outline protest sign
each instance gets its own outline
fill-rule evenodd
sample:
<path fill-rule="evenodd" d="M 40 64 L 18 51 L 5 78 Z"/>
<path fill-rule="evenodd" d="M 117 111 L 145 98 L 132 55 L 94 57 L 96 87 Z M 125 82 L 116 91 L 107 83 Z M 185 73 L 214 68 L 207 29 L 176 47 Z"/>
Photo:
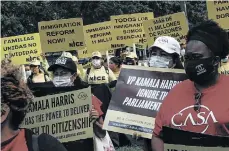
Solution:
<path fill-rule="evenodd" d="M 180 43 L 184 43 L 185 41 L 186 35 L 188 31 L 188 25 L 184 11 L 179 13 L 177 13 L 160 17 L 156 18 L 146 21 L 143 22 L 144 30 L 147 37 L 147 42 L 149 47 L 150 46 L 154 43 L 155 39 L 159 37 L 160 36 L 170 36 L 176 38 Z"/>
<path fill-rule="evenodd" d="M 102 52 L 111 49 L 111 45 L 110 41 L 112 40 L 111 31 L 110 21 L 105 22 L 99 23 L 84 26 L 84 33 L 87 49 L 87 50 L 90 54 L 94 51 L 98 51 Z"/>
<path fill-rule="evenodd" d="M 41 53 L 40 38 L 38 33 L 33 33 L 35 34 L 30 34 L 17 36 L 1 38 L 1 47 L 2 59 L 6 58 L 10 58 L 14 64 L 20 65 L 23 64 L 27 64 L 31 62 L 33 60 L 37 59 L 41 60 L 40 55 Z"/>
<path fill-rule="evenodd" d="M 43 52 L 54 52 L 63 51 L 74 50 L 83 49 L 85 46 L 83 28 L 83 22 L 81 18 L 73 18 L 69 19 L 56 20 L 48 21 L 43 21 L 38 23 L 40 36 L 41 45 Z"/>
<path fill-rule="evenodd" d="M 138 66 L 123 66 L 117 82 L 115 91 L 113 94 L 105 120 L 104 125 L 104 129 L 111 131 L 133 135 L 132 134 L 136 132 L 139 133 L 142 137 L 147 138 L 151 138 L 152 134 L 152 130 L 154 127 L 154 123 L 156 115 L 164 99 L 167 95 L 170 90 L 177 84 L 186 79 L 186 76 L 183 70 L 167 69 L 160 69 Z"/>
<path fill-rule="evenodd" d="M 216 1 L 207 1 L 208 18 L 213 20 L 217 22 L 221 27 L 225 29 L 229 29 L 229 1 L 227 0 L 220 0 Z"/>
<path fill-rule="evenodd" d="M 218 136 L 208 135 L 200 133 L 196 133 L 185 131 L 180 130 L 167 127 L 163 127 L 162 134 L 163 132 L 164 151 L 228 151 L 229 149 L 229 137 Z"/>
<path fill-rule="evenodd" d="M 78 51 L 78 57 L 81 58 L 90 58 L 92 56 L 92 52 L 89 52 L 87 49 L 87 47 L 83 49 Z"/>
<path fill-rule="evenodd" d="M 51 135 L 58 139 L 62 142 L 67 142 L 72 141 L 89 138 L 93 138 L 93 131 L 92 124 L 89 117 L 89 112 L 91 108 L 91 102 L 92 104 L 91 96 L 91 92 L 90 88 L 67 92 L 53 95 L 49 95 L 41 97 L 36 97 L 30 105 L 28 111 L 21 127 L 30 129 L 37 134 L 46 133 Z"/>
<path fill-rule="evenodd" d="M 129 14 L 125 15 L 111 16 L 112 37 L 111 45 L 121 44 L 124 44 L 128 46 L 132 46 L 134 42 L 135 43 L 145 43 L 147 42 L 142 22 L 154 18 L 153 12 L 149 12 L 151 13 L 143 13 Z M 113 46 L 112 49 L 115 49 Z"/>

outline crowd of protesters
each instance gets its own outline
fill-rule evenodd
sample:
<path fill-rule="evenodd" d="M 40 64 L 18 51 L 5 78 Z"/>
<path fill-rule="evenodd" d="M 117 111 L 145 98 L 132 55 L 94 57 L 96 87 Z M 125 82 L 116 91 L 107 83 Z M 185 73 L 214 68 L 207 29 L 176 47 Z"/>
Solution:
<path fill-rule="evenodd" d="M 228 101 L 229 73 L 229 63 L 228 59 L 229 49 L 229 43 L 228 34 L 216 23 L 212 21 L 206 21 L 188 31 L 186 44 L 180 45 L 175 38 L 167 36 L 158 37 L 152 45 L 148 49 L 150 56 L 146 66 L 159 68 L 184 69 L 189 79 L 182 82 L 173 88 L 163 102 L 159 112 L 156 117 L 155 126 L 152 136 L 152 140 L 146 139 L 138 139 L 144 142 L 144 151 L 163 151 L 163 141 L 162 126 L 167 126 L 193 132 L 217 135 L 229 136 L 229 105 Z M 48 150 L 63 151 L 77 150 L 79 144 L 63 145 L 53 137 L 47 134 L 36 135 L 27 129 L 21 129 L 19 126 L 24 120 L 29 103 L 38 95 L 36 93 L 39 88 L 34 87 L 34 84 L 45 83 L 49 86 L 42 87 L 42 92 L 49 92 L 55 95 L 54 88 L 67 87 L 76 90 L 91 86 L 93 90 L 92 93 L 92 107 L 90 113 L 90 117 L 94 124 L 94 133 L 97 137 L 101 138 L 105 137 L 106 133 L 102 128 L 103 123 L 108 107 L 112 92 L 121 71 L 123 65 L 139 66 L 139 60 L 136 52 L 126 51 L 122 51 L 119 55 L 108 58 L 109 60 L 104 59 L 100 52 L 94 51 L 90 60 L 93 66 L 80 72 L 78 67 L 79 63 L 77 57 L 68 52 L 63 52 L 61 56 L 50 66 L 44 54 L 41 55 L 42 60 L 34 60 L 29 64 L 18 67 L 12 64 L 10 60 L 3 60 L 1 66 L 1 149 L 4 151 L 44 151 Z M 210 121 L 206 121 L 209 127 L 206 131 L 202 131 L 204 124 L 191 125 L 191 123 L 181 124 L 185 119 L 180 118 L 173 121 L 173 116 L 184 108 L 193 105 L 193 109 L 188 111 L 196 121 L 199 113 L 204 110 L 203 106 L 207 106 L 213 113 L 214 119 Z M 115 149 L 122 146 L 133 145 L 131 139 L 135 139 L 135 137 L 108 131 Z M 101 95 L 108 96 L 106 100 L 101 99 Z"/>

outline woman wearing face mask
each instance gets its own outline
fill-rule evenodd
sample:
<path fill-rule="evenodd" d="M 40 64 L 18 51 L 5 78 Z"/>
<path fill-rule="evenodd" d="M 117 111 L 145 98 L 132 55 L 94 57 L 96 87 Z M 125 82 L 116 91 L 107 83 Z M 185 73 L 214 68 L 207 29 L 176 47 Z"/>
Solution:
<path fill-rule="evenodd" d="M 181 64 L 180 57 L 180 53 L 181 51 L 179 42 L 174 38 L 173 37 L 165 36 L 161 36 L 156 39 L 154 43 L 149 49 L 151 53 L 151 56 L 149 60 L 148 64 L 150 67 L 163 68 L 170 68 L 183 69 L 182 62 Z"/>
<path fill-rule="evenodd" d="M 87 69 L 85 74 L 84 75 L 84 81 L 91 85 L 94 85 L 106 83 L 107 84 L 111 82 L 116 80 L 116 78 L 113 72 L 108 68 L 103 66 L 102 63 L 102 56 L 100 52 L 93 52 L 92 55 L 92 67 Z"/>
<path fill-rule="evenodd" d="M 111 59 L 110 57 L 109 63 L 109 67 L 113 72 L 117 79 L 118 79 L 121 69 L 122 61 L 120 58 L 116 57 L 112 57 Z"/>
<path fill-rule="evenodd" d="M 163 151 L 163 143 L 161 129 L 162 131 L 162 126 L 168 126 L 186 131 L 214 135 L 229 136 L 229 108 L 228 95 L 229 77 L 218 73 L 218 67 L 221 59 L 227 56 L 229 52 L 229 44 L 227 34 L 218 24 L 212 21 L 206 21 L 190 30 L 187 35 L 187 44 L 185 54 L 185 60 L 184 64 L 186 73 L 189 79 L 182 82 L 175 86 L 169 93 L 163 102 L 157 115 L 152 140 L 152 147 L 154 151 Z M 180 111 L 184 111 L 180 117 Z"/>
<path fill-rule="evenodd" d="M 20 128 L 20 125 L 23 121 L 26 115 L 29 104 L 32 100 L 33 96 L 31 92 L 27 86 L 22 78 L 19 67 L 13 65 L 9 63 L 4 60 L 1 65 L 1 151 L 36 151 L 42 149 L 42 151 L 49 151 L 53 150 L 58 151 L 67 151 L 62 144 L 53 137 L 47 134 L 42 134 L 38 136 L 34 134 L 30 129 Z"/>
<path fill-rule="evenodd" d="M 61 57 L 56 60 L 55 64 L 51 65 L 48 70 L 52 72 L 53 72 L 53 82 L 56 87 L 65 87 L 66 92 L 69 88 L 80 89 L 87 88 L 89 85 L 87 83 L 83 82 L 79 76 L 77 76 L 77 67 L 74 61 L 70 58 L 65 57 Z M 102 117 L 103 113 L 101 109 L 102 103 L 98 98 L 93 95 L 92 96 L 92 105 L 93 105 L 90 113 L 90 117 L 95 124 L 94 127 L 94 131 L 95 135 L 102 133 L 103 136 L 105 132 L 105 131 L 102 130 L 103 119 Z M 86 150 L 87 146 L 81 146 L 84 145 L 79 142 L 77 142 L 77 145 L 75 142 L 65 143 L 67 149 L 70 151 L 75 149 L 75 147 L 81 147 L 82 150 Z"/>
<path fill-rule="evenodd" d="M 154 43 L 149 49 L 151 56 L 149 60 L 148 64 L 150 67 L 161 68 L 166 68 L 183 69 L 182 62 L 181 64 L 180 57 L 180 53 L 181 51 L 179 42 L 174 38 L 173 37 L 165 36 L 161 36 L 156 39 Z M 150 151 L 151 149 L 151 140 L 149 139 L 144 139 L 144 150 L 146 151 Z"/>
<path fill-rule="evenodd" d="M 31 74 L 28 78 L 27 80 L 27 84 L 36 83 L 41 83 L 50 81 L 50 79 L 48 75 L 41 69 L 40 61 L 36 60 L 35 60 L 31 62 L 30 65 Z"/>
<path fill-rule="evenodd" d="M 123 64 L 128 65 L 138 65 L 138 58 L 136 54 L 137 53 L 132 52 L 128 52 L 123 63 Z"/>

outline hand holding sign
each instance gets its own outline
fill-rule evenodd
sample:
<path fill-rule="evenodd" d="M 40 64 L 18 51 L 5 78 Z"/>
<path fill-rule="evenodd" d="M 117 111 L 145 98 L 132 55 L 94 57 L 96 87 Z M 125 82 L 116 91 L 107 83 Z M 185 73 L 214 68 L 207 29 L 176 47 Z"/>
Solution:
<path fill-rule="evenodd" d="M 97 110 L 95 110 L 93 105 L 92 104 L 92 108 L 90 112 L 90 118 L 93 122 L 93 123 L 99 118 L 99 114 Z"/>

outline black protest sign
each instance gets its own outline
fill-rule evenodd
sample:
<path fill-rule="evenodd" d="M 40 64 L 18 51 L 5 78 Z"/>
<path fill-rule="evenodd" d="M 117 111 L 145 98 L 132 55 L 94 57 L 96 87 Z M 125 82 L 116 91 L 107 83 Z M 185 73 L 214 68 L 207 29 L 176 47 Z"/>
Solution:
<path fill-rule="evenodd" d="M 124 66 L 121 71 L 116 87 L 115 91 L 112 97 L 108 112 L 105 119 L 104 128 L 108 130 L 115 131 L 128 134 L 132 134 L 136 131 L 140 133 L 142 137 L 151 138 L 152 132 L 153 127 L 154 129 L 154 122 L 156 115 L 159 110 L 162 103 L 164 99 L 167 95 L 170 90 L 177 84 L 181 82 L 187 78 L 183 70 L 161 69 L 133 66 Z M 125 131 L 122 130 L 125 129 Z"/>
<path fill-rule="evenodd" d="M 209 135 L 198 133 L 191 132 L 175 129 L 167 127 L 163 127 L 162 129 L 164 145 L 164 151 L 225 151 L 229 150 L 229 137 L 217 136 Z"/>

